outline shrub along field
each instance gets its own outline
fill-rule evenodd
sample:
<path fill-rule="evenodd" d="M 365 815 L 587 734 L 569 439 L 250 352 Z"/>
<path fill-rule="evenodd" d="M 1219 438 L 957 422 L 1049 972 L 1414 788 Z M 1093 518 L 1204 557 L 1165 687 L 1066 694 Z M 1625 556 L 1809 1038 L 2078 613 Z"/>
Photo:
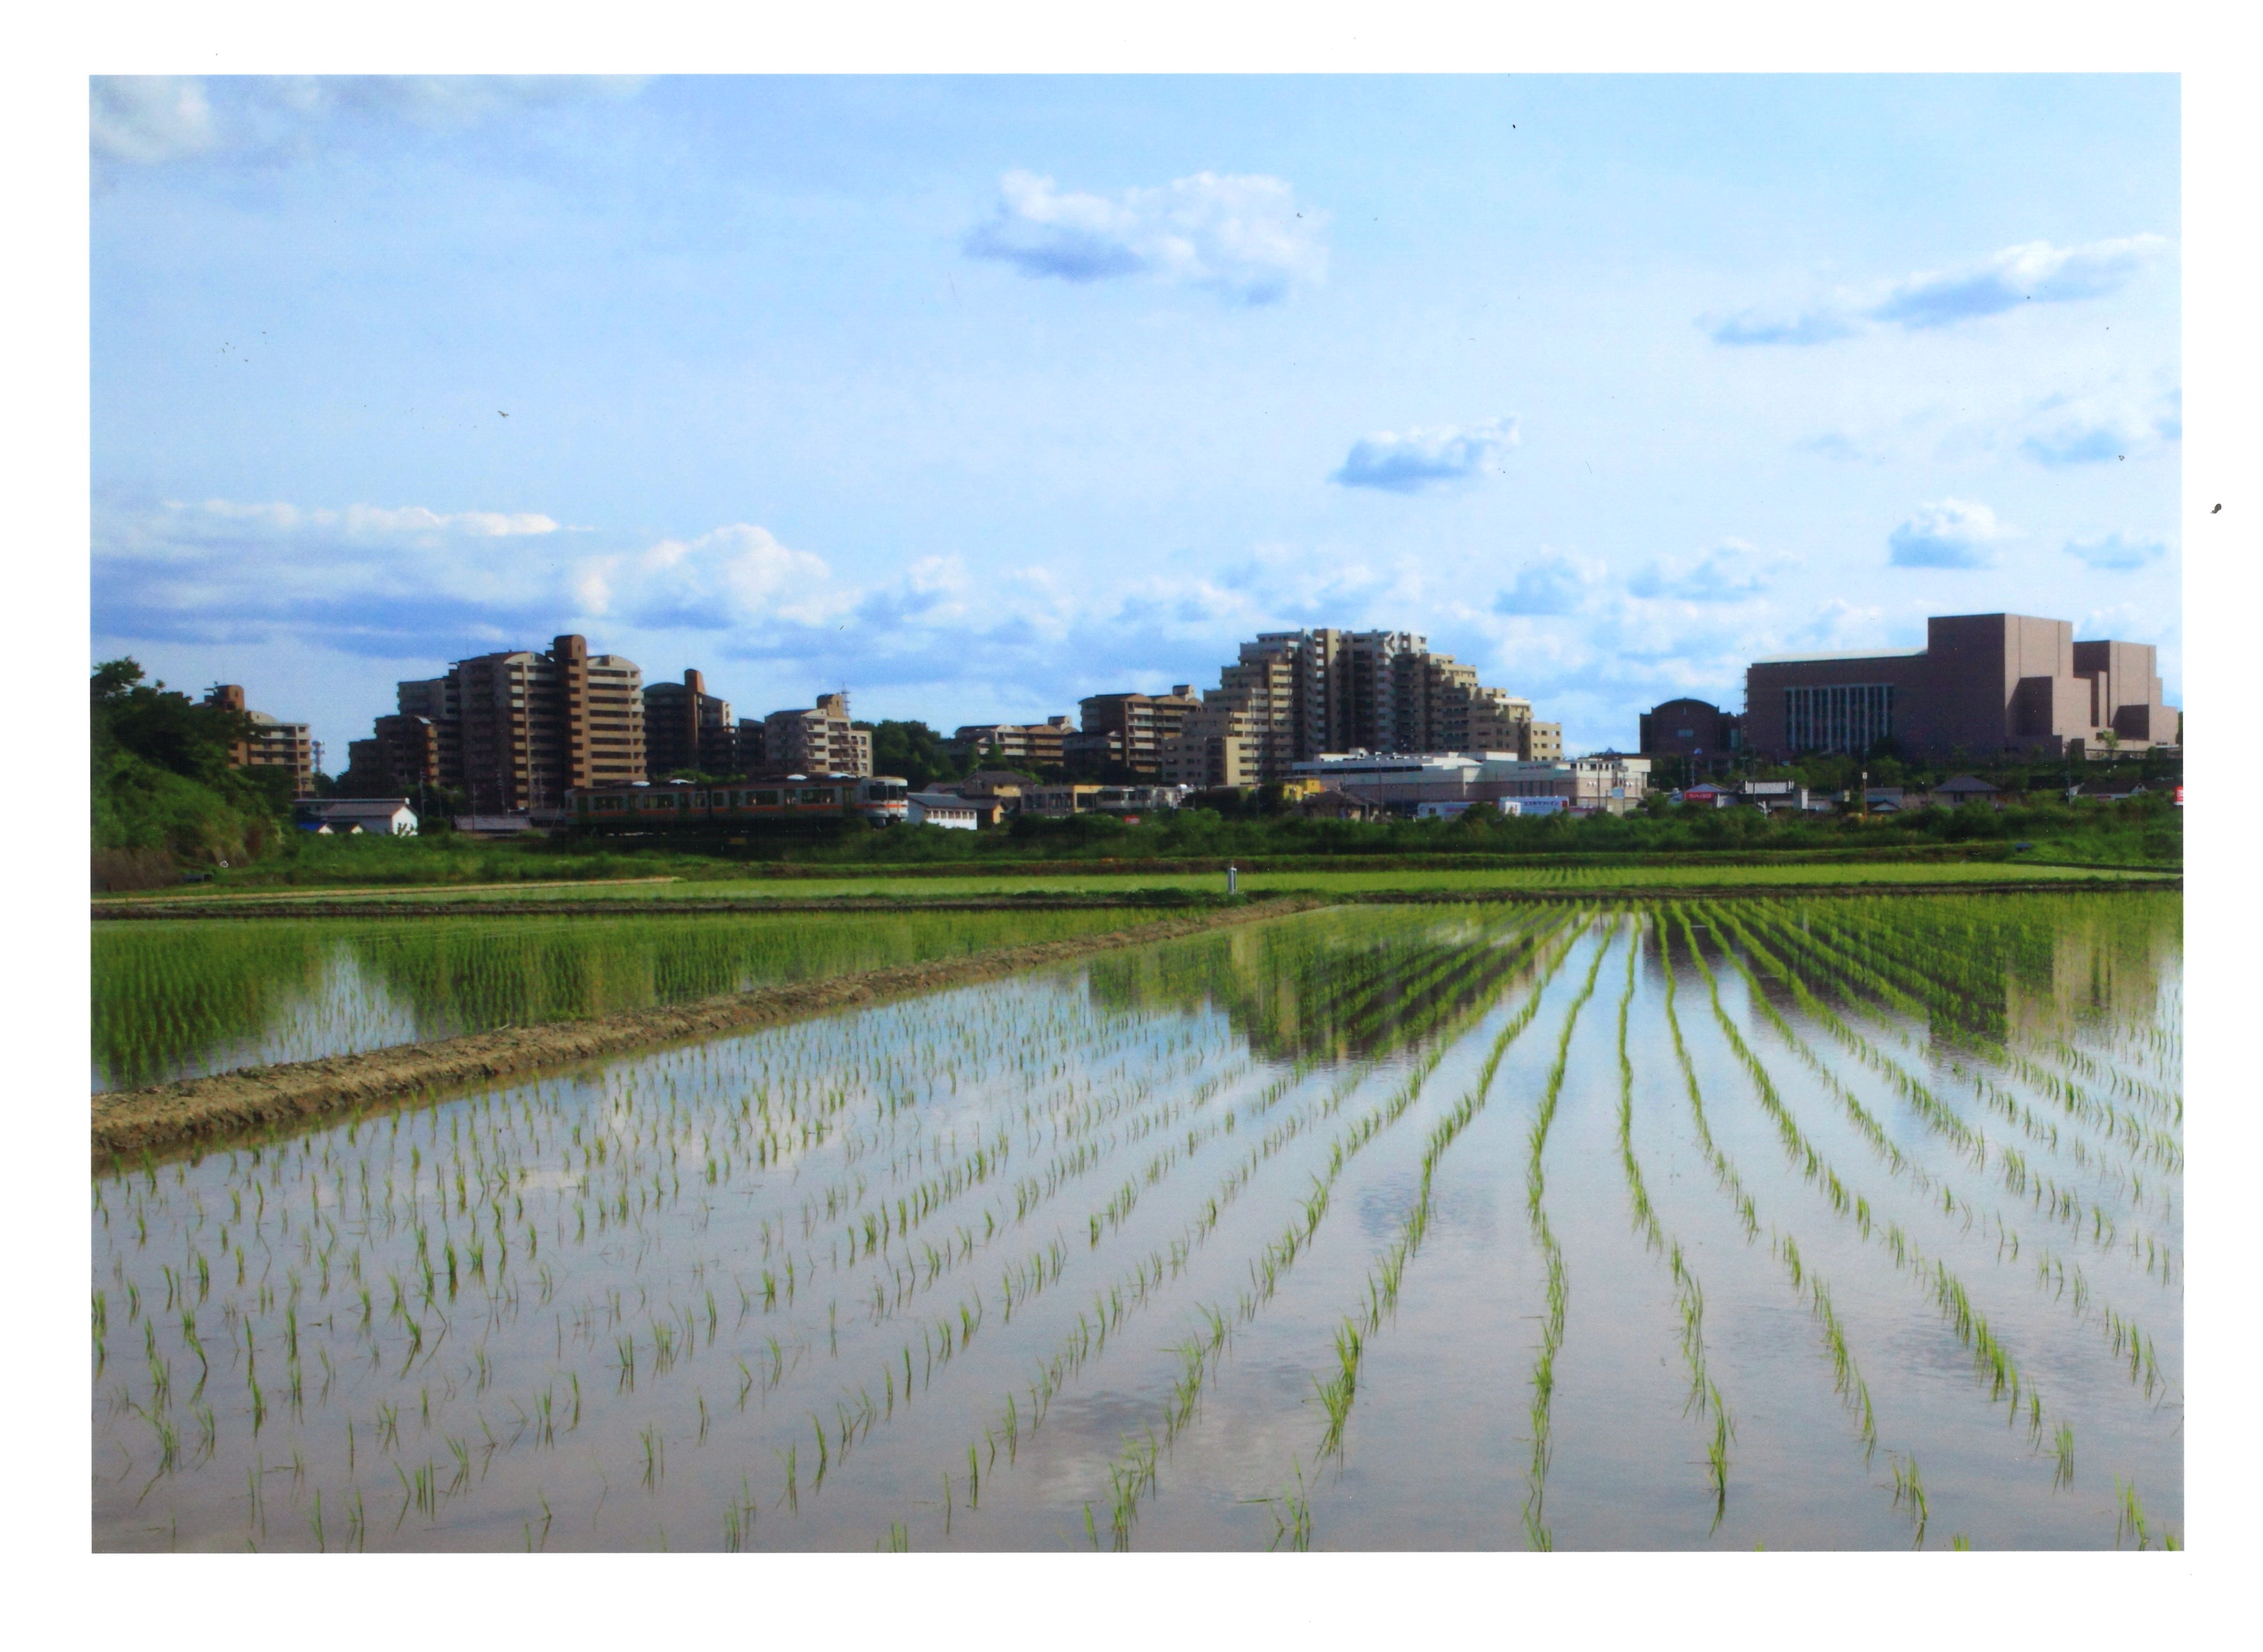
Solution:
<path fill-rule="evenodd" d="M 2164 1547 L 2182 1530 L 2180 916 L 2174 893 L 1339 908 L 1112 954 L 1082 964 L 512 1083 L 92 1180 L 93 1530 L 98 1548 L 330 1548 Z"/>

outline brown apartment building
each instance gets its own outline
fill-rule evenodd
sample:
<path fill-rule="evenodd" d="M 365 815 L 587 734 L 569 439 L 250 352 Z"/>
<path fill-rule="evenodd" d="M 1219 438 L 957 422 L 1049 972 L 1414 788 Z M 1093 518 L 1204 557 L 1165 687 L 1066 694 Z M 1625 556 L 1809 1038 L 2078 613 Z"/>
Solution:
<path fill-rule="evenodd" d="M 314 749 L 310 725 L 283 721 L 265 712 L 248 708 L 242 686 L 221 683 L 208 691 L 204 703 L 249 717 L 255 726 L 249 739 L 231 746 L 228 760 L 231 767 L 286 770 L 292 776 L 294 799 L 313 797 Z"/>
<path fill-rule="evenodd" d="M 703 675 L 697 669 L 686 669 L 682 683 L 657 682 L 643 689 L 647 769 L 649 776 L 663 776 L 684 768 L 721 776 L 743 772 L 737 732 L 729 702 L 705 692 Z"/>
<path fill-rule="evenodd" d="M 1081 746 L 1094 755 L 1143 774 L 1160 773 L 1164 747 L 1182 732 L 1188 717 L 1200 709 L 1202 702 L 1189 684 L 1175 685 L 1168 695 L 1151 696 L 1142 693 L 1116 693 L 1088 696 L 1080 701 Z"/>
<path fill-rule="evenodd" d="M 589 653 L 583 637 L 559 636 L 547 652 L 509 651 L 454 662 L 438 694 L 455 711 L 458 779 L 475 815 L 563 808 L 568 787 L 647 778 L 640 669 L 621 656 Z M 402 700 L 428 701 L 430 684 L 402 685 Z"/>
<path fill-rule="evenodd" d="M 2109 747 L 2135 752 L 2180 742 L 2180 713 L 2165 703 L 2153 646 L 2112 640 L 2076 641 L 2070 622 L 2012 614 L 1931 617 L 1925 649 L 1766 660 L 1748 667 L 1743 732 L 1746 747 L 1774 759 L 1818 751 L 1862 755 L 1881 739 L 1891 739 L 1910 755 L 1981 760 L 2007 753 L 2044 756 L 2091 754 Z"/>

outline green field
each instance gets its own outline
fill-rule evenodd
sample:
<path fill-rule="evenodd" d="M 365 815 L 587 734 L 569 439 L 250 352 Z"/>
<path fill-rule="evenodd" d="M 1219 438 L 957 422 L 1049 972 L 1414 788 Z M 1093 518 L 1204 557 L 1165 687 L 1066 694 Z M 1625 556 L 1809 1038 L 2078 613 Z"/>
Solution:
<path fill-rule="evenodd" d="M 1760 864 L 1701 861 L 1623 864 L 1510 863 L 1473 868 L 1341 871 L 1317 866 L 1241 873 L 1242 891 L 1358 895 L 1533 890 L 1833 887 L 2019 882 L 2040 884 L 2153 879 L 2173 875 L 2150 869 L 2086 867 L 1994 861 L 1782 862 Z M 221 887 L 125 899 L 197 902 L 251 899 L 280 905 L 306 900 L 455 901 L 466 899 L 526 901 L 811 900 L 846 897 L 901 898 L 908 902 L 1053 894 L 1107 895 L 1150 891 L 1182 891 L 1193 896 L 1223 893 L 1224 875 L 1211 871 L 1017 874 L 1002 867 L 956 876 L 893 876 L 882 872 L 831 877 L 589 880 L 528 885 L 308 888 L 244 893 Z"/>

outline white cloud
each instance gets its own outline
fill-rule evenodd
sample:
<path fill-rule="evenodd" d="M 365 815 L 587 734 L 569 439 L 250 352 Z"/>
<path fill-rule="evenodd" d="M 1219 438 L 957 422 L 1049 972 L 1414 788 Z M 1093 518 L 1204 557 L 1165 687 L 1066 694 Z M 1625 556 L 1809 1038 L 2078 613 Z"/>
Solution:
<path fill-rule="evenodd" d="M 663 539 L 637 552 L 584 559 L 574 568 L 573 588 L 581 613 L 593 619 L 606 617 L 650 629 L 726 630 L 785 621 L 805 624 L 822 624 L 853 603 L 854 596 L 837 587 L 825 561 L 813 555 L 785 546 L 764 528 L 735 523 L 690 540 Z"/>
<path fill-rule="evenodd" d="M 1768 591 L 1779 573 L 1797 560 L 1785 553 L 1764 553 L 1745 541 L 1730 537 L 1689 565 L 1655 560 L 1636 574 L 1627 585 L 1630 595 L 1646 599 L 1670 599 L 1695 603 L 1726 603 L 1747 601 Z"/>
<path fill-rule="evenodd" d="M 202 81 L 172 76 L 94 76 L 90 84 L 90 145 L 95 155 L 113 161 L 148 165 L 203 152 L 216 141 L 212 113 Z"/>
<path fill-rule="evenodd" d="M 1898 284 L 1869 313 L 1872 318 L 1912 329 L 1931 328 L 2019 307 L 2024 304 L 2061 302 L 2106 295 L 2126 285 L 2167 247 L 2162 237 L 2148 234 L 2062 249 L 2040 241 L 2006 249 L 1973 265 L 1941 272 L 1922 272 Z"/>
<path fill-rule="evenodd" d="M 1249 305 L 1274 302 L 1326 278 L 1325 215 L 1296 205 L 1292 186 L 1276 177 L 1200 173 L 1157 188 L 1132 188 L 1114 198 L 1057 190 L 1052 179 L 1017 170 L 1004 175 L 995 213 L 967 234 L 964 245 L 969 256 L 1003 261 L 1028 275 L 1082 283 L 1138 274 L 1199 286 Z"/>
<path fill-rule="evenodd" d="M 1894 566 L 1968 569 L 1988 566 L 1993 562 L 1992 545 L 2016 534 L 2016 530 L 1999 522 L 1989 506 L 1948 498 L 1925 506 L 1889 534 L 1890 559 Z"/>
<path fill-rule="evenodd" d="M 150 76 L 97 76 L 91 83 L 90 148 L 100 160 L 127 164 L 150 164 L 206 153 L 305 154 L 316 147 L 313 134 L 321 128 L 335 138 L 339 120 L 388 125 L 404 123 L 435 131 L 466 127 L 499 114 L 633 96 L 647 83 L 642 76 L 231 76 L 221 80 Z"/>
<path fill-rule="evenodd" d="M 2129 538 L 2117 531 L 2094 539 L 2069 541 L 2064 551 L 2094 570 L 2127 571 L 2137 569 L 2162 558 L 2168 549 L 2162 541 L 2143 538 Z"/>
<path fill-rule="evenodd" d="M 1354 444 L 1342 465 L 1328 478 L 1342 486 L 1412 493 L 1470 480 L 1486 470 L 1499 470 L 1521 438 L 1515 417 L 1502 417 L 1469 427 L 1412 428 L 1402 434 L 1380 430 Z"/>
<path fill-rule="evenodd" d="M 2006 248 L 1973 263 L 1944 271 L 1920 272 L 1866 294 L 1844 291 L 1826 300 L 1780 312 L 1748 310 L 1722 321 L 1702 323 L 1717 343 L 1736 346 L 1777 344 L 1817 345 L 1851 336 L 1870 323 L 1917 331 L 1947 327 L 2034 304 L 2060 303 L 2104 296 L 2122 289 L 2165 251 L 2169 244 L 2159 235 L 2145 234 L 2062 248 L 2040 241 Z"/>
<path fill-rule="evenodd" d="M 1521 566 L 1514 583 L 1497 593 L 1492 606 L 1496 613 L 1517 616 L 1564 616 L 1578 611 L 1608 575 L 1602 564 L 1578 554 L 1545 551 Z"/>

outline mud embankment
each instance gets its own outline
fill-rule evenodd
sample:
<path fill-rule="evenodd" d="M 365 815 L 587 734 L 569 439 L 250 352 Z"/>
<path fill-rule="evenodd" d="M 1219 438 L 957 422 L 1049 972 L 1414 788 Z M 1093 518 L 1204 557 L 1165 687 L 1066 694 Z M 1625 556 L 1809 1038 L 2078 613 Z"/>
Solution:
<path fill-rule="evenodd" d="M 629 1051 L 698 1040 L 1001 977 L 1105 952 L 1279 916 L 1327 904 L 1312 898 L 1280 899 L 1100 934 L 776 986 L 677 1006 L 659 1006 L 589 1020 L 501 1029 L 425 1043 L 257 1068 L 92 1096 L 92 1160 L 98 1170 L 145 1153 L 170 1151 L 246 1133 L 271 1131 L 324 1117 Z"/>

